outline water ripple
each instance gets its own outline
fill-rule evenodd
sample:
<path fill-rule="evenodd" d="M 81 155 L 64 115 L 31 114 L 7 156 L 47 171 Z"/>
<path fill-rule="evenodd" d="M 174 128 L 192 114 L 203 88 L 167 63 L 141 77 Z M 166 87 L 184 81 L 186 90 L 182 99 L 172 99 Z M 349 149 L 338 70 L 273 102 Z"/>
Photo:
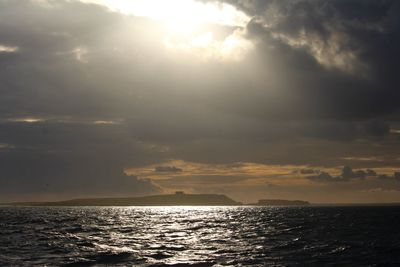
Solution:
<path fill-rule="evenodd" d="M 81 207 L 77 208 L 45 207 L 2 207 L 0 211 L 0 266 L 124 266 L 128 265 L 143 266 L 296 266 L 312 265 L 383 266 L 400 264 L 400 232 L 397 228 L 400 221 L 400 207 L 394 207 L 239 207 Z"/>

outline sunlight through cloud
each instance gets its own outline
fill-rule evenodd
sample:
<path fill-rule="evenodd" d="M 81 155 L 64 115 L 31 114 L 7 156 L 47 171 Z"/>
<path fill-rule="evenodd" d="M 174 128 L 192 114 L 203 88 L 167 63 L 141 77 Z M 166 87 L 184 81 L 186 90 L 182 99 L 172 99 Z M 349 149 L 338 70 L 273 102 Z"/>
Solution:
<path fill-rule="evenodd" d="M 231 5 L 224 3 L 204 3 L 192 0 L 171 0 L 167 1 L 157 0 L 134 0 L 130 1 L 124 0 L 81 0 L 84 2 L 100 4 L 106 6 L 112 10 L 125 14 L 146 17 L 166 23 L 172 30 L 181 31 L 193 31 L 195 28 L 208 23 L 228 26 L 241 27 L 245 26 L 249 20 L 248 16 Z"/>
<path fill-rule="evenodd" d="M 173 0 L 169 1 L 151 0 L 135 0 L 131 1 L 119 0 L 82 0 L 83 2 L 100 4 L 109 8 L 110 10 L 128 15 L 144 17 L 161 23 L 166 29 L 165 36 L 162 37 L 165 46 L 172 51 L 192 55 L 200 59 L 227 60 L 240 60 L 252 46 L 251 42 L 247 40 L 243 37 L 243 29 L 250 19 L 246 14 L 238 10 L 234 6 L 224 3 L 207 3 L 191 0 Z M 224 27 L 231 33 L 223 38 L 216 38 L 217 27 Z"/>

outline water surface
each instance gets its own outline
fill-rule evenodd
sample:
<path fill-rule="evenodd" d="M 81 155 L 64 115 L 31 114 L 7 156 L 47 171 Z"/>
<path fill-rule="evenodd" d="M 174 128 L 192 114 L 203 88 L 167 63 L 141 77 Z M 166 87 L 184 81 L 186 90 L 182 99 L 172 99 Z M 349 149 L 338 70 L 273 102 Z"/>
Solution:
<path fill-rule="evenodd" d="M 0 266 L 189 266 L 317 266 L 326 265 L 349 266 L 400 266 L 400 206 L 366 207 L 310 207 L 61 207 L 0 207 Z"/>

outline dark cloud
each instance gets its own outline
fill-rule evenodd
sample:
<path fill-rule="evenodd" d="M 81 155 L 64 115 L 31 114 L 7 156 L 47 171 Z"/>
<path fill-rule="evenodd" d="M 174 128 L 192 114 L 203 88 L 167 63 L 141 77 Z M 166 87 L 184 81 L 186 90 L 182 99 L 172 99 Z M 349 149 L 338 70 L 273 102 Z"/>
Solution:
<path fill-rule="evenodd" d="M 337 176 L 333 176 L 330 174 L 326 172 L 322 172 L 317 175 L 309 176 L 307 176 L 308 179 L 312 181 L 319 182 L 347 182 L 356 179 L 365 179 L 366 177 L 373 176 L 377 176 L 376 172 L 372 170 L 365 170 L 367 171 L 361 170 L 353 171 L 353 169 L 352 168 L 348 166 L 344 166 L 341 174 Z"/>
<path fill-rule="evenodd" d="M 355 179 L 359 178 L 360 179 L 364 179 L 366 176 L 366 172 L 363 170 L 358 170 L 354 172 L 351 167 L 347 166 L 344 166 L 342 170 L 342 172 L 341 177 L 346 180 Z"/>
<path fill-rule="evenodd" d="M 307 176 L 305 177 L 308 179 L 315 182 L 325 183 L 338 182 L 345 182 L 354 181 L 359 180 L 357 181 L 363 180 L 368 177 L 375 178 L 374 181 L 400 181 L 400 172 L 394 172 L 393 176 L 385 174 L 379 174 L 374 171 L 370 169 L 364 170 L 359 170 L 353 171 L 351 167 L 347 166 L 344 166 L 341 174 L 337 176 L 333 176 L 326 172 L 322 172 L 317 175 Z M 390 189 L 398 189 L 399 185 L 397 183 L 393 185 L 383 185 Z"/>
<path fill-rule="evenodd" d="M 390 113 L 398 109 L 398 102 L 393 100 L 399 96 L 397 88 L 399 79 L 393 70 L 398 69 L 398 52 L 396 48 L 399 44 L 399 21 L 393 14 L 399 10 L 399 4 L 395 1 L 327 1 L 323 3 L 304 1 L 261 1 L 230 1 L 245 9 L 253 18 L 247 28 L 249 37 L 258 41 L 258 51 L 264 62 L 274 62 L 274 78 L 290 80 L 290 85 L 281 90 L 280 94 L 286 94 L 285 90 L 290 90 L 292 102 L 286 102 L 280 115 L 293 116 L 313 116 L 345 119 L 368 118 Z M 268 110 L 263 111 L 268 114 Z"/>
<path fill-rule="evenodd" d="M 138 164 L 148 162 L 157 158 L 147 147 L 140 143 L 132 143 L 128 133 L 120 126 L 113 126 L 93 125 L 82 123 L 6 123 L 0 124 L 0 142 L 9 146 L 0 148 L 0 190 L 2 199 L 20 199 L 29 196 L 36 199 L 40 196 L 45 196 L 57 194 L 61 197 L 88 196 L 126 196 L 139 195 L 160 192 L 160 188 L 148 180 L 143 180 L 133 176 L 128 176 L 123 173 L 124 167 L 129 166 L 134 163 Z"/>
<path fill-rule="evenodd" d="M 394 174 L 393 175 L 389 175 L 385 174 L 378 175 L 378 179 L 385 180 L 391 180 L 400 181 L 400 172 L 394 172 Z"/>
<path fill-rule="evenodd" d="M 302 170 L 297 170 L 296 173 L 305 174 L 303 175 L 316 174 L 320 174 L 321 172 L 320 170 L 310 169 L 300 169 Z"/>

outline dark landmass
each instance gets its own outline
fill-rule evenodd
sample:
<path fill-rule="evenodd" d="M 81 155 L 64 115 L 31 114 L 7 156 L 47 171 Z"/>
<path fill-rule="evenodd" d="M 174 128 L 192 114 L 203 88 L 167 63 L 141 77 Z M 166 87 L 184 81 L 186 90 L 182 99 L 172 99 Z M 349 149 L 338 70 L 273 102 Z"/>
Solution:
<path fill-rule="evenodd" d="M 259 200 L 258 203 L 252 205 L 272 206 L 301 206 L 310 205 L 310 203 L 306 201 L 298 200 L 291 200 L 273 199 L 261 199 L 263 200 Z"/>
<path fill-rule="evenodd" d="M 224 195 L 210 194 L 186 194 L 182 192 L 177 192 L 174 194 L 160 195 L 156 195 L 140 197 L 118 198 L 99 198 L 77 199 L 53 202 L 28 202 L 12 203 L 12 205 L 21 206 L 224 206 L 241 205 L 242 203 L 235 201 Z"/>

